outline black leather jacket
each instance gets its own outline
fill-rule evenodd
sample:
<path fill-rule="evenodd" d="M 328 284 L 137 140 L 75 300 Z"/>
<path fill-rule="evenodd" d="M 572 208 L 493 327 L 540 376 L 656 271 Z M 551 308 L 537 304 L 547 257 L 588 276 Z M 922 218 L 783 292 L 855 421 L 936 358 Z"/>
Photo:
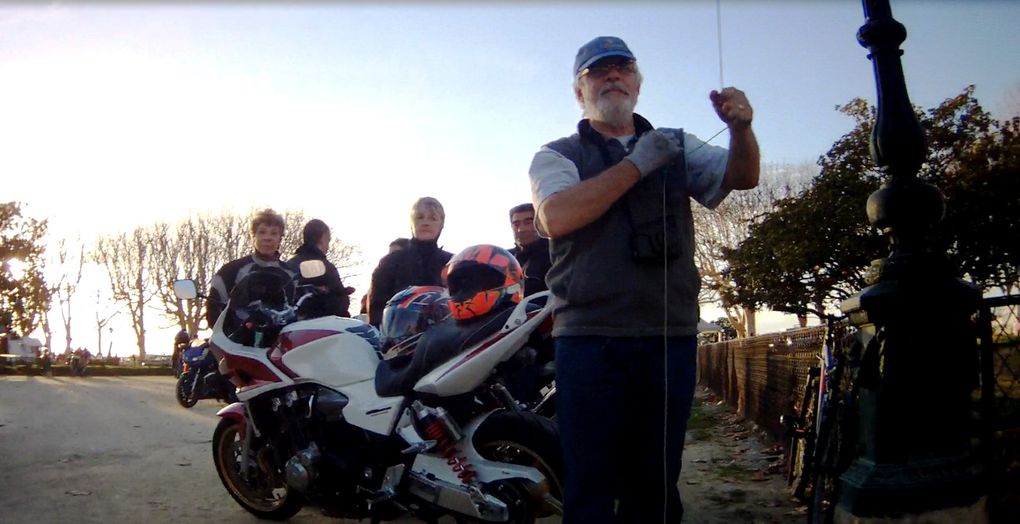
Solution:
<path fill-rule="evenodd" d="M 545 277 L 551 265 L 548 239 L 538 238 L 535 242 L 523 248 L 517 247 L 512 248 L 508 251 L 515 256 L 522 267 L 524 274 L 524 295 L 528 296 L 548 289 L 545 281 Z"/>
<path fill-rule="evenodd" d="M 307 260 L 320 260 L 324 262 L 326 270 L 324 275 L 310 279 L 298 276 L 298 285 L 310 284 L 325 287 L 325 293 L 314 297 L 308 306 L 309 310 L 314 312 L 311 316 L 335 315 L 343 317 L 350 317 L 349 309 L 350 300 L 335 265 L 330 262 L 318 247 L 311 244 L 304 244 L 297 249 L 294 257 L 286 262 L 296 274 L 300 275 L 300 264 Z"/>
<path fill-rule="evenodd" d="M 406 248 L 389 254 L 383 257 L 373 272 L 369 303 L 369 315 L 370 323 L 378 328 L 381 323 L 383 311 L 386 303 L 394 294 L 408 286 L 423 285 L 435 285 L 442 286 L 441 273 L 442 269 L 453 255 L 439 248 L 436 241 L 422 241 L 413 238 Z"/>

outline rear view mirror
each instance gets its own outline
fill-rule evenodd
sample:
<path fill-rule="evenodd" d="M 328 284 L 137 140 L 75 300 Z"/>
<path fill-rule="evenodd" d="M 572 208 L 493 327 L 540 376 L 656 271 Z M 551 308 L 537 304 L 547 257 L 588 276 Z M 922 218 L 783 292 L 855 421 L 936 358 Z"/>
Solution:
<path fill-rule="evenodd" d="M 306 279 L 312 279 L 324 275 L 326 272 L 324 261 L 312 259 L 314 260 L 308 260 L 301 262 L 299 268 L 301 276 Z"/>
<path fill-rule="evenodd" d="M 195 299 L 198 295 L 197 286 L 194 280 L 188 279 L 182 279 L 178 280 L 175 280 L 173 284 L 174 292 L 175 296 L 179 299 L 186 300 Z"/>

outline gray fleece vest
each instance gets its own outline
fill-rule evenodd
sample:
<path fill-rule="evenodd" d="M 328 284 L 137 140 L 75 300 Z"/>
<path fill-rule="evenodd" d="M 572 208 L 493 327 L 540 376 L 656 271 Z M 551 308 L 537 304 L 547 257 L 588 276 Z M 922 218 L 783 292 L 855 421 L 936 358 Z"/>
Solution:
<path fill-rule="evenodd" d="M 694 231 L 689 198 L 684 182 L 686 174 L 683 158 L 677 162 L 646 177 L 632 188 L 603 215 L 590 224 L 568 235 L 550 241 L 551 267 L 545 280 L 556 299 L 553 336 L 662 336 L 664 328 L 668 336 L 696 335 L 699 315 L 698 295 L 700 280 L 694 261 Z M 606 140 L 584 120 L 578 124 L 578 133 L 546 145 L 575 163 L 582 180 L 593 177 L 622 160 L 629 153 L 617 139 Z M 635 256 L 632 238 L 636 232 L 662 231 L 664 221 L 668 231 L 664 256 L 640 259 Z M 629 146 L 642 134 L 653 128 L 647 120 L 635 113 L 636 136 Z"/>

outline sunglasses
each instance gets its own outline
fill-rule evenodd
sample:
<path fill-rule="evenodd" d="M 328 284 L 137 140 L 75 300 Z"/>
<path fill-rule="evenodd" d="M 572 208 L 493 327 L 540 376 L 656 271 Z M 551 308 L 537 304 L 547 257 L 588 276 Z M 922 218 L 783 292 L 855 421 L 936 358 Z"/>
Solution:
<path fill-rule="evenodd" d="M 624 61 L 626 62 L 601 63 L 590 66 L 581 71 L 578 77 L 591 76 L 598 79 L 604 78 L 614 71 L 618 71 L 622 75 L 636 74 L 637 68 L 635 61 Z"/>

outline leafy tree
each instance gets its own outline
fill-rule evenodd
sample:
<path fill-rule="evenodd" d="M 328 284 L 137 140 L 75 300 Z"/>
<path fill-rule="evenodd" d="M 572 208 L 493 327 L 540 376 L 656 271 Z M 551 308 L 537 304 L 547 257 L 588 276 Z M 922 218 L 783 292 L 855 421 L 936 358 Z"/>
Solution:
<path fill-rule="evenodd" d="M 946 215 L 936 230 L 941 241 L 936 247 L 948 253 L 951 265 L 983 289 L 998 288 L 1008 294 L 1020 281 L 1020 162 L 1020 116 L 1004 122 L 996 121 L 984 110 L 973 96 L 974 86 L 969 86 L 964 92 L 931 110 L 922 124 L 928 132 L 931 155 L 918 176 L 942 189 L 946 200 Z"/>
<path fill-rule="evenodd" d="M 43 257 L 45 248 L 42 242 L 47 230 L 47 221 L 22 217 L 20 202 L 0 203 L 0 328 L 5 332 L 13 330 L 23 335 L 31 332 L 38 327 L 50 305 L 52 293 L 43 276 Z"/>
<path fill-rule="evenodd" d="M 730 275 L 737 284 L 735 299 L 745 304 L 766 305 L 775 310 L 822 315 L 825 309 L 852 295 L 865 285 L 871 259 L 883 254 L 885 241 L 866 220 L 865 205 L 868 197 L 883 181 L 872 160 L 869 149 L 875 109 L 858 98 L 839 109 L 857 122 L 854 130 L 840 138 L 819 162 L 821 171 L 811 187 L 801 195 L 779 201 L 774 212 L 752 227 L 749 238 L 734 249 L 725 251 Z M 1017 284 L 1020 207 L 1016 197 L 1020 192 L 1016 173 L 1020 156 L 1018 119 L 1003 123 L 994 121 L 974 99 L 972 85 L 960 95 L 925 113 L 917 113 L 928 142 L 928 157 L 918 176 L 940 188 L 946 196 L 947 214 L 936 230 L 942 242 L 933 248 L 947 248 L 952 264 L 983 287 L 998 286 L 1006 289 Z"/>

